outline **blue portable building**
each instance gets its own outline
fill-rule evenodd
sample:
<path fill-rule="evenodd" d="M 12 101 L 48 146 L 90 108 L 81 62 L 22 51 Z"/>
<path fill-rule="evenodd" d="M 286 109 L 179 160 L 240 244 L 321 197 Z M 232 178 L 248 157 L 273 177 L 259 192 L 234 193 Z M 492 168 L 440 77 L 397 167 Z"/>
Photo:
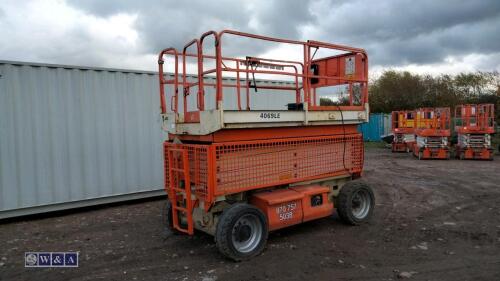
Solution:
<path fill-rule="evenodd" d="M 391 115 L 384 113 L 370 113 L 370 118 L 368 123 L 364 123 L 358 126 L 358 131 L 362 133 L 364 141 L 381 141 L 381 136 L 386 135 L 391 133 Z"/>

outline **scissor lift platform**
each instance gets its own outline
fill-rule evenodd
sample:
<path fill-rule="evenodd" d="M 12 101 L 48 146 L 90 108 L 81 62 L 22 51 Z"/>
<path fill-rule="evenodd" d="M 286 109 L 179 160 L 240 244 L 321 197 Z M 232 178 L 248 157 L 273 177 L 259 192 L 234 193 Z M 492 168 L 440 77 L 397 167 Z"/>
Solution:
<path fill-rule="evenodd" d="M 185 45 L 182 51 L 171 48 L 163 49 L 158 58 L 159 72 L 160 104 L 164 130 L 168 132 L 168 138 L 164 143 L 165 190 L 168 195 L 167 219 L 172 229 L 192 235 L 198 230 L 214 235 L 220 252 L 234 260 L 247 259 L 263 251 L 268 231 L 331 215 L 335 208 L 342 219 L 351 224 L 365 223 L 371 216 L 374 205 L 373 191 L 365 184 L 354 180 L 361 177 L 364 156 L 362 135 L 357 132 L 357 125 L 368 121 L 369 114 L 368 95 L 368 58 L 365 51 L 361 49 L 315 41 L 298 41 L 274 38 L 227 30 L 219 32 L 209 31 Z M 223 37 L 242 38 L 295 46 L 302 50 L 302 58 L 296 61 L 251 56 L 241 57 L 222 56 Z M 279 105 L 254 106 L 250 101 L 259 99 L 270 92 L 292 95 Z M 263 82 L 263 75 L 285 77 L 286 82 L 272 83 Z M 173 79 L 168 79 L 164 72 L 167 57 L 173 68 Z M 207 46 L 203 47 L 209 37 L 213 41 L 213 53 L 206 55 Z M 319 49 L 331 52 L 317 58 L 316 53 Z M 195 69 L 194 78 L 187 73 L 187 69 Z M 234 104 L 228 105 L 227 97 L 233 98 Z M 222 79 L 223 74 L 229 75 L 230 79 Z"/>
<path fill-rule="evenodd" d="M 168 113 L 165 115 L 164 122 L 165 129 L 171 134 L 176 135 L 207 135 L 225 129 L 259 128 L 274 127 L 293 127 L 331 125 L 355 125 L 366 122 L 369 114 L 368 104 L 363 108 L 341 112 L 337 110 L 311 111 L 305 110 L 250 110 L 246 111 L 226 110 L 219 109 L 203 111 L 199 113 L 199 122 L 185 122 L 184 115 L 176 113 Z"/>

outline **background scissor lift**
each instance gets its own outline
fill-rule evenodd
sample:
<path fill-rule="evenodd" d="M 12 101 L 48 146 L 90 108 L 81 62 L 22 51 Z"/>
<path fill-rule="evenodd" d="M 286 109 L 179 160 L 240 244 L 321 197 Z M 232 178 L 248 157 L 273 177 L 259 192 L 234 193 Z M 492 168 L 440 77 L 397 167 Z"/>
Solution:
<path fill-rule="evenodd" d="M 493 160 L 494 153 L 491 144 L 491 135 L 495 133 L 494 118 L 494 104 L 467 104 L 465 105 L 460 105 L 455 108 L 455 131 L 457 134 L 456 157 L 460 159 L 470 159 Z"/>
<path fill-rule="evenodd" d="M 392 152 L 408 152 L 412 151 L 415 141 L 414 127 L 415 125 L 415 111 L 404 110 L 400 111 L 392 111 L 392 130 L 394 138 L 392 144 L 391 143 Z"/>
<path fill-rule="evenodd" d="M 450 108 L 421 108 L 416 110 L 415 129 L 416 143 L 415 141 L 413 152 L 418 159 L 450 159 L 450 144 L 449 139 L 451 135 L 450 126 L 451 119 L 450 118 Z"/>

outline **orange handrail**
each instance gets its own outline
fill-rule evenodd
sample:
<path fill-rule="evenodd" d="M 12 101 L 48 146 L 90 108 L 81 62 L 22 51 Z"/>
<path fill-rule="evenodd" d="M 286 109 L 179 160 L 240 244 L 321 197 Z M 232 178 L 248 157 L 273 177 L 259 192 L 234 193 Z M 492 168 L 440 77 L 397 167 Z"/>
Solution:
<path fill-rule="evenodd" d="M 184 97 L 184 112 L 187 112 L 187 95 L 189 95 L 189 88 L 198 84 L 197 103 L 197 108 L 201 111 L 205 109 L 204 102 L 205 86 L 214 86 L 216 91 L 215 98 L 217 110 L 221 106 L 223 99 L 223 87 L 236 87 L 238 110 L 241 110 L 241 87 L 246 87 L 247 110 L 250 110 L 249 99 L 249 74 L 271 74 L 292 77 L 294 81 L 294 87 L 280 86 L 271 86 L 259 85 L 258 87 L 264 89 L 284 90 L 288 91 L 294 90 L 297 104 L 302 101 L 308 104 L 310 110 L 336 110 L 340 107 L 322 106 L 316 106 L 316 89 L 330 85 L 348 85 L 349 106 L 340 106 L 345 110 L 361 110 L 364 104 L 368 102 L 368 56 L 363 49 L 310 40 L 306 42 L 275 38 L 230 30 L 224 30 L 220 32 L 210 31 L 203 33 L 199 39 L 194 39 L 184 46 L 181 55 L 173 48 L 168 48 L 162 51 L 159 56 L 160 94 L 161 111 L 165 114 L 166 108 L 164 94 L 165 89 L 164 84 L 174 84 L 174 92 L 171 108 L 174 112 L 178 112 L 178 93 L 179 83 L 183 86 L 185 92 Z M 224 34 L 273 42 L 298 45 L 303 46 L 303 61 L 283 60 L 268 58 L 248 57 L 244 59 L 222 57 L 222 38 Z M 311 68 L 316 63 L 332 60 L 340 64 L 344 58 L 355 57 L 356 72 L 351 74 L 340 74 L 339 69 L 335 72 L 324 69 L 322 73 L 312 73 Z M 175 60 L 175 78 L 167 81 L 163 78 L 163 55 L 173 55 Z M 325 48 L 343 51 L 349 53 L 313 60 L 311 56 L 311 48 Z M 197 58 L 198 69 L 197 74 L 197 82 L 187 82 L 186 57 L 193 57 Z M 214 37 L 215 55 L 203 55 L 203 44 L 205 39 L 210 36 Z M 231 72 L 236 74 L 236 86 L 222 82 L 222 72 Z M 359 83 L 361 88 L 360 97 L 360 106 L 353 104 L 353 83 Z M 204 70 L 204 59 L 215 59 L 215 69 Z M 215 83 L 208 83 L 204 82 L 204 75 L 215 73 Z M 179 56 L 182 60 L 182 83 L 178 78 L 178 64 Z M 315 85 L 311 83 L 311 79 L 321 79 L 323 85 Z M 188 53 L 187 49 L 195 44 L 197 49 L 196 53 Z M 240 77 L 241 73 L 245 73 L 246 85 L 241 85 Z M 248 61 L 259 61 L 255 68 L 249 66 Z M 226 66 L 225 61 L 235 62 L 235 67 Z M 284 67 L 291 67 L 294 71 L 282 71 Z M 256 68 L 260 65 L 264 65 L 268 70 Z M 246 67 L 241 69 L 240 64 L 245 62 Z M 311 98 L 311 89 L 313 89 L 313 102 Z M 297 65 L 301 66 L 301 73 L 298 69 Z M 303 100 L 301 100 L 301 90 L 303 94 Z M 363 68 L 358 71 L 358 67 Z M 276 70 L 278 66 L 280 71 Z"/>

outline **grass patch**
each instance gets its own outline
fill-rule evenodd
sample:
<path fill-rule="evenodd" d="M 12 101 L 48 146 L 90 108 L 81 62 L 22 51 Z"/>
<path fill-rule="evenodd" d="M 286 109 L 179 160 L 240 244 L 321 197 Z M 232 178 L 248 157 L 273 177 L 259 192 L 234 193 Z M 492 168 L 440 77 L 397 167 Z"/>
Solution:
<path fill-rule="evenodd" d="M 384 148 L 386 147 L 386 143 L 381 141 L 379 142 L 364 142 L 365 149 L 366 148 Z"/>

